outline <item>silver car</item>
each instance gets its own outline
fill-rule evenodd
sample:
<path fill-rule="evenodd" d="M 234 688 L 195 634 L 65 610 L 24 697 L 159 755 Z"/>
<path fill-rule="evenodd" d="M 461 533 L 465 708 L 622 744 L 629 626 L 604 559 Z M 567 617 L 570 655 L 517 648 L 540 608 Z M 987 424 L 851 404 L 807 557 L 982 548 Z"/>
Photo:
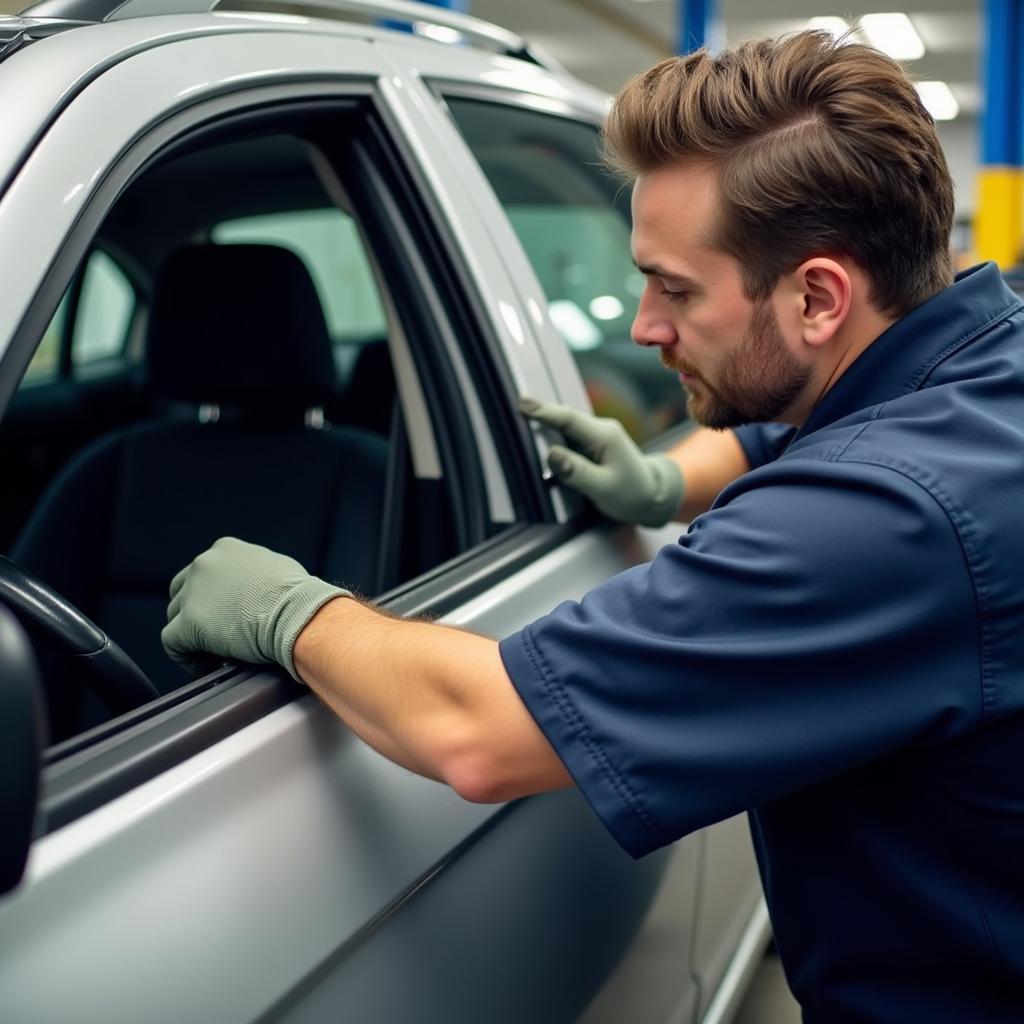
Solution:
<path fill-rule="evenodd" d="M 617 847 L 575 790 L 482 807 L 384 760 L 277 669 L 205 662 L 187 672 L 167 659 L 159 643 L 170 575 L 224 533 L 269 545 L 403 615 L 427 615 L 500 637 L 641 560 L 679 533 L 611 526 L 542 472 L 549 435 L 516 414 L 518 394 L 616 415 L 645 443 L 666 444 L 687 428 L 676 382 L 627 337 L 640 280 L 629 260 L 628 200 L 599 166 L 598 128 L 607 100 L 506 31 L 460 15 L 403 2 L 253 0 L 246 10 L 212 10 L 193 0 L 43 0 L 17 18 L 0 18 L 0 458 L 5 486 L 0 516 L 0 711 L 4 819 L 0 908 L 0 1016 L 7 1024 L 98 1021 L 619 1022 L 727 1021 L 769 934 L 745 822 L 735 818 L 635 863 Z"/>

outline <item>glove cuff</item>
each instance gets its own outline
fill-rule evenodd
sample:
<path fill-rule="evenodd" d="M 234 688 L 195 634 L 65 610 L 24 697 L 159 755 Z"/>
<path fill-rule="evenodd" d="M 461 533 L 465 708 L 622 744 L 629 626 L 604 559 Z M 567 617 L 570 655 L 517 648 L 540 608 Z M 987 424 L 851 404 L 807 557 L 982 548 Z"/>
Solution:
<path fill-rule="evenodd" d="M 681 471 L 677 463 L 667 455 L 657 454 L 647 457 L 655 485 L 650 505 L 641 521 L 641 525 L 652 527 L 660 527 L 665 525 L 676 517 L 685 491 L 685 482 Z"/>
<path fill-rule="evenodd" d="M 293 649 L 298 636 L 313 617 L 325 604 L 337 597 L 352 596 L 352 592 L 310 575 L 288 591 L 281 599 L 268 617 L 266 639 L 261 646 L 266 657 L 283 666 L 297 682 L 303 683 L 295 668 L 293 661 Z"/>

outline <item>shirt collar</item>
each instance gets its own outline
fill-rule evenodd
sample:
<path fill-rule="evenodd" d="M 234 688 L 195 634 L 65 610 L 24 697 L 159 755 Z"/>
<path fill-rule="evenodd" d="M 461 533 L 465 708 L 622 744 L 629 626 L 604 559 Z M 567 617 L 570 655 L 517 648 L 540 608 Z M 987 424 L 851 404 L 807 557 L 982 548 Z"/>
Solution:
<path fill-rule="evenodd" d="M 854 412 L 917 390 L 931 370 L 950 353 L 1024 305 L 1006 285 L 996 264 L 991 262 L 976 266 L 957 275 L 954 283 L 912 310 L 885 330 L 847 369 L 815 408 L 795 437 L 800 438 Z"/>

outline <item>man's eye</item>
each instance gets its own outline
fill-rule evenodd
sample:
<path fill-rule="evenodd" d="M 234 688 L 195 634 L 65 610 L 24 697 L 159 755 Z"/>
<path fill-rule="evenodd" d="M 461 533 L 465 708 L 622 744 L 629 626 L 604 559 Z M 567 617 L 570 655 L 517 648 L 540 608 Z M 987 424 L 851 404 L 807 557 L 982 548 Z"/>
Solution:
<path fill-rule="evenodd" d="M 688 297 L 689 293 L 685 291 L 674 291 L 662 288 L 659 293 L 671 302 L 678 302 L 683 300 Z"/>

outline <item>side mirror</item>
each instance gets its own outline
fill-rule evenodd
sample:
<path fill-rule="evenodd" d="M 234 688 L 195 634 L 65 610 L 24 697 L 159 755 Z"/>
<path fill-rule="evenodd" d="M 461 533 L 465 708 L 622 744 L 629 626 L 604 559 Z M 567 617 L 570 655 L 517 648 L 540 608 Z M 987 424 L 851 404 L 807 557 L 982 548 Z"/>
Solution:
<path fill-rule="evenodd" d="M 43 743 L 43 720 L 39 674 L 31 644 L 21 626 L 8 609 L 0 603 L 0 821 L 4 822 L 0 836 L 0 896 L 14 889 L 22 879 L 31 843 L 37 806 Z"/>

